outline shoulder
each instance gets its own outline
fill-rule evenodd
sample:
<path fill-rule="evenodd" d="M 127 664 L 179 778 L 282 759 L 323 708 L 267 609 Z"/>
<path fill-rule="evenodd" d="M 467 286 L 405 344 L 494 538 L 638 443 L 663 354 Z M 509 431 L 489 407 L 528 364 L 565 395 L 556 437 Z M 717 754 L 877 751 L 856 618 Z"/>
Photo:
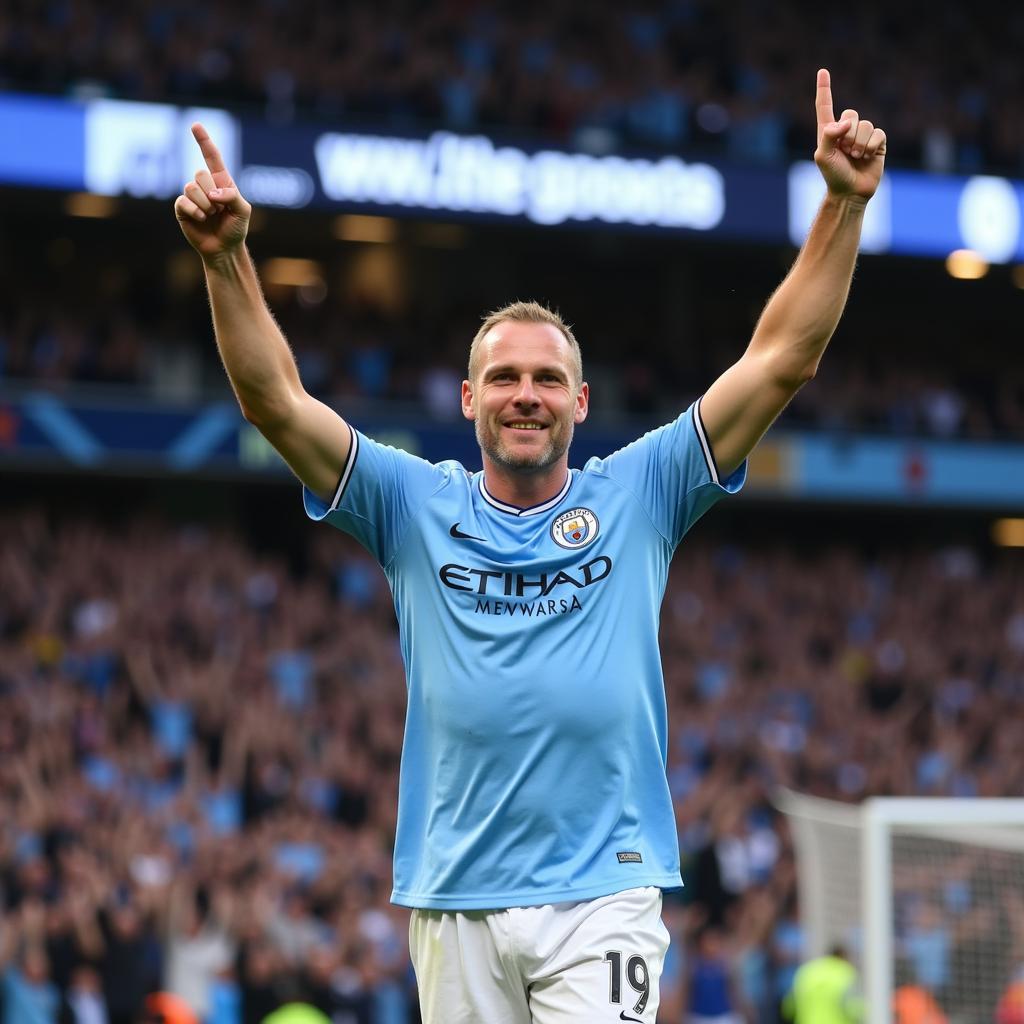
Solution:
<path fill-rule="evenodd" d="M 436 495 L 440 494 L 465 496 L 470 499 L 476 475 L 456 460 L 444 460 L 436 463 L 427 463 L 430 485 L 429 490 L 431 494 Z"/>
<path fill-rule="evenodd" d="M 434 463 L 406 449 L 368 436 L 357 430 L 353 430 L 353 441 L 349 459 L 342 475 L 339 493 L 344 491 L 349 478 L 362 479 L 369 485 L 411 487 L 415 490 L 433 490 L 450 480 L 469 475 L 461 464 L 453 460 Z"/>
<path fill-rule="evenodd" d="M 437 463 L 428 463 L 441 475 L 455 482 L 470 485 L 474 479 L 478 474 L 470 471 L 459 462 L 455 460 L 444 460 Z"/>

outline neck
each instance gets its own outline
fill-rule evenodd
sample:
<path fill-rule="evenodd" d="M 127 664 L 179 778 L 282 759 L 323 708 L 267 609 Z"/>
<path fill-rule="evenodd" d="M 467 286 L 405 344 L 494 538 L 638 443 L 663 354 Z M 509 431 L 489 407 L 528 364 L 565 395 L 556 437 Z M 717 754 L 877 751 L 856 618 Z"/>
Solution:
<path fill-rule="evenodd" d="M 513 470 L 495 463 L 485 454 L 483 460 L 485 486 L 491 496 L 501 502 L 521 508 L 529 508 L 554 498 L 565 484 L 568 472 L 567 455 L 543 470 L 528 472 Z"/>

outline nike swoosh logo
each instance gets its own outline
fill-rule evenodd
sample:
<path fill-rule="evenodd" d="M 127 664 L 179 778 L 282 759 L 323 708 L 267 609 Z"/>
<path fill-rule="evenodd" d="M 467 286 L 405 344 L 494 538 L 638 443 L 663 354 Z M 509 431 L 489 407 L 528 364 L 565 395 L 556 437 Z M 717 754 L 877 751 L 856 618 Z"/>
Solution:
<path fill-rule="evenodd" d="M 465 539 L 479 541 L 483 541 L 486 539 L 462 532 L 459 528 L 460 523 L 458 522 L 452 525 L 449 532 L 451 537 L 457 539 Z"/>
<path fill-rule="evenodd" d="M 638 1018 L 631 1017 L 626 1015 L 623 1010 L 620 1014 L 620 1020 L 625 1021 L 629 1021 L 636 1022 L 636 1024 L 643 1024 L 643 1022 Z"/>

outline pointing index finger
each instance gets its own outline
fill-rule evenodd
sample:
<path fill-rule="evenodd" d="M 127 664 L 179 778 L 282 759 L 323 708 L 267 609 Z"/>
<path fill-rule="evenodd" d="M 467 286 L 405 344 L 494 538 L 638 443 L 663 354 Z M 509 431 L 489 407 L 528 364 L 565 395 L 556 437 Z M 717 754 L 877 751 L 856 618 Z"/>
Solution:
<path fill-rule="evenodd" d="M 821 68 L 817 73 L 816 102 L 817 122 L 820 137 L 822 127 L 835 121 L 829 70 Z"/>
<path fill-rule="evenodd" d="M 192 133 L 199 146 L 208 169 L 214 175 L 227 173 L 221 154 L 209 134 L 201 123 L 197 122 L 192 125 Z"/>

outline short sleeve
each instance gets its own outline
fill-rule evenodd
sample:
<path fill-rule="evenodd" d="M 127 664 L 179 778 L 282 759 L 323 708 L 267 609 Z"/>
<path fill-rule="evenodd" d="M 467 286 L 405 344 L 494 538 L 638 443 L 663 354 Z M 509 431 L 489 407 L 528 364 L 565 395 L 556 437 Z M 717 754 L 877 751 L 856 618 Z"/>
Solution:
<path fill-rule="evenodd" d="M 325 502 L 303 487 L 303 501 L 306 514 L 315 521 L 323 520 L 355 537 L 384 567 L 390 562 L 400 546 L 412 517 L 419 508 L 447 479 L 447 470 L 401 450 L 376 442 L 350 426 L 352 437 L 349 455 L 331 503 Z"/>
<path fill-rule="evenodd" d="M 675 420 L 647 434 L 601 461 L 597 468 L 632 492 L 644 506 L 658 530 L 675 547 L 690 527 L 718 500 L 741 489 L 746 478 L 746 461 L 724 480 L 720 476 L 700 417 L 699 399 Z"/>

